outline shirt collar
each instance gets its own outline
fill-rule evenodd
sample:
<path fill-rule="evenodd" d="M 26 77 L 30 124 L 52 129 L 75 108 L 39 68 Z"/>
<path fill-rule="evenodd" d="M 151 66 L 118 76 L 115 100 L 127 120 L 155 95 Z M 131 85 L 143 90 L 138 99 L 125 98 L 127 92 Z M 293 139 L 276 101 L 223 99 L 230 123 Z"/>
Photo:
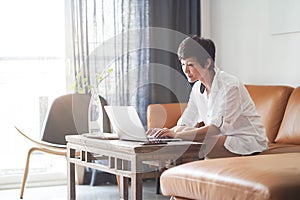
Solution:
<path fill-rule="evenodd" d="M 218 82 L 220 73 L 220 69 L 216 67 L 214 68 L 215 72 L 215 75 L 213 79 L 211 90 L 211 93 L 217 92 L 219 88 Z"/>
<path fill-rule="evenodd" d="M 212 93 L 212 91 L 216 91 L 216 90 L 218 86 L 216 82 L 218 82 L 215 80 L 217 80 L 219 76 L 220 70 L 220 69 L 216 67 L 214 68 L 215 74 L 212 84 L 211 91 Z M 205 85 L 201 82 L 200 89 L 200 93 L 203 94 L 206 89 Z"/>
<path fill-rule="evenodd" d="M 206 88 L 204 84 L 201 82 L 200 89 L 200 93 L 203 94 Z"/>

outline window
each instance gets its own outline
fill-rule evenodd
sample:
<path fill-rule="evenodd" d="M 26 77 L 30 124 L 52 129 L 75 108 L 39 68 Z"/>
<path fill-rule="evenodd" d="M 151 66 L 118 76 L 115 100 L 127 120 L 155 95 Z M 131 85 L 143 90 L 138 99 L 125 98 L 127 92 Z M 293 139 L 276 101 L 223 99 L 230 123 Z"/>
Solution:
<path fill-rule="evenodd" d="M 53 98 L 67 92 L 66 91 L 65 42 L 65 2 L 61 0 L 10 0 L 8 1 L 0 1 L 0 24 L 1 28 L 0 37 L 0 89 L 1 93 L 0 108 L 0 134 L 1 138 L 0 143 L 1 160 L 0 171 L 0 188 L 8 184 L 14 184 L 14 180 L 20 182 L 23 172 L 28 149 L 31 145 L 28 141 L 15 131 L 14 124 L 22 129 L 29 135 L 35 138 L 39 138 L 41 126 L 48 106 Z M 38 154 L 32 157 L 28 180 L 30 181 L 33 172 L 40 173 L 53 173 L 58 167 L 62 172 L 66 171 L 64 167 L 53 166 L 53 163 L 63 163 L 59 161 L 53 162 L 52 156 Z M 47 159 L 35 158 L 35 157 L 47 156 Z"/>

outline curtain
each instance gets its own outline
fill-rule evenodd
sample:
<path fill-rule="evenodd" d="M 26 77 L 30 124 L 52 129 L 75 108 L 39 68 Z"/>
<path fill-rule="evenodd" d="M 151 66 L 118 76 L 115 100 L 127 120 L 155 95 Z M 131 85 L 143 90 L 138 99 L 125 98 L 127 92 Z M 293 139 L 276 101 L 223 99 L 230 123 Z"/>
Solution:
<path fill-rule="evenodd" d="M 75 74 L 81 73 L 83 77 L 88 78 L 88 83 L 92 85 L 95 80 L 95 74 L 106 70 L 110 67 L 114 69 L 114 74 L 106 79 L 106 83 L 118 83 L 113 85 L 105 84 L 105 93 L 114 93 L 115 97 L 109 97 L 112 103 L 127 104 L 129 100 L 128 89 L 132 87 L 133 82 L 129 81 L 130 72 L 137 73 L 136 67 L 140 66 L 144 63 L 147 63 L 147 50 L 139 49 L 147 40 L 147 36 L 144 31 L 138 31 L 148 26 L 147 1 L 141 0 L 128 0 L 124 1 L 116 0 L 72 0 L 71 6 L 73 41 L 73 55 Z M 134 34 L 135 37 L 130 37 L 130 34 Z M 137 76 L 138 80 L 141 77 Z"/>
<path fill-rule="evenodd" d="M 201 25 L 200 16 L 200 0 L 184 0 L 186 1 L 178 0 L 151 0 L 149 4 L 150 16 L 149 22 L 150 26 L 159 28 L 162 30 L 158 32 L 153 32 L 150 36 L 150 42 L 155 44 L 160 48 L 152 48 L 150 51 L 150 63 L 156 63 L 156 67 L 152 67 L 149 72 L 150 76 L 150 81 L 156 83 L 149 86 L 150 90 L 151 98 L 149 98 L 149 103 L 183 102 L 188 101 L 191 85 L 188 84 L 182 71 L 180 63 L 177 57 L 177 49 L 181 41 L 188 36 L 195 35 L 200 35 L 201 30 L 200 29 Z M 164 79 L 164 85 L 157 84 L 159 79 Z M 164 66 L 164 69 L 160 69 Z"/>
<path fill-rule="evenodd" d="M 88 92 L 84 87 L 83 80 L 90 84 L 95 84 L 95 74 L 112 68 L 114 72 L 101 82 L 99 86 L 99 94 L 105 98 L 109 105 L 131 105 L 135 106 L 141 118 L 144 125 L 146 125 L 146 109 L 149 103 L 162 103 L 183 101 L 187 101 L 190 89 L 190 87 L 181 71 L 181 68 L 176 55 L 178 45 L 187 35 L 196 34 L 200 34 L 200 0 L 188 0 L 184 1 L 180 0 L 68 0 L 70 8 L 70 18 L 72 38 L 69 53 L 71 56 L 70 63 L 74 77 L 77 77 L 76 91 L 82 90 Z"/>

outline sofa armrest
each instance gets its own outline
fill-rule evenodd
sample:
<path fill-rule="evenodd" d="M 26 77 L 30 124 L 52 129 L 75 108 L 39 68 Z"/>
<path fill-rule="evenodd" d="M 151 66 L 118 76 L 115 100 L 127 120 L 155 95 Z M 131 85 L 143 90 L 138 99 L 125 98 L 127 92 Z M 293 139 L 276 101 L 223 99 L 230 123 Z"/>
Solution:
<path fill-rule="evenodd" d="M 165 128 L 170 128 L 176 125 L 178 120 L 182 114 L 187 105 L 187 103 L 170 103 L 166 104 L 149 104 L 147 110 L 147 124 L 148 128 L 162 128 L 167 127 Z"/>

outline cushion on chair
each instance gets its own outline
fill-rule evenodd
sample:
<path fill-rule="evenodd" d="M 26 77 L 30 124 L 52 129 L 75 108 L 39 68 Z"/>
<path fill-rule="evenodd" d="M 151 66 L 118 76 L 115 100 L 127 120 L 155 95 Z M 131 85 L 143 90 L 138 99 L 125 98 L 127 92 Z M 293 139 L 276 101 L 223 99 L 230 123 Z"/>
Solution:
<path fill-rule="evenodd" d="M 227 200 L 238 199 L 264 200 L 271 199 L 297 199 L 300 195 L 300 153 L 285 153 L 287 154 L 247 156 L 243 157 L 225 158 L 193 162 L 174 167 L 165 171 L 160 178 L 161 182 L 161 187 L 163 195 L 183 197 L 193 199 L 204 199 L 208 200 L 223 199 Z"/>
<path fill-rule="evenodd" d="M 77 94 L 69 94 L 61 96 L 55 99 L 52 104 L 47 114 L 47 117 L 43 127 L 42 136 L 42 140 L 50 143 L 57 144 L 66 144 L 65 136 L 68 135 L 87 133 L 88 131 L 88 111 L 90 100 L 90 94 Z M 109 119 L 103 107 L 103 128 L 104 132 L 111 132 Z M 103 97 L 99 96 L 102 106 L 107 105 L 106 101 Z"/>
<path fill-rule="evenodd" d="M 187 103 L 171 103 L 167 104 L 150 104 L 147 109 L 147 124 L 148 128 L 161 128 L 165 127 L 167 128 L 171 128 L 176 125 L 178 120 L 183 112 L 187 105 Z"/>
<path fill-rule="evenodd" d="M 47 118 L 43 127 L 42 136 L 42 140 L 50 143 L 57 144 L 66 144 L 65 135 L 76 134 L 86 132 L 88 131 L 88 120 L 87 122 L 88 114 L 88 108 L 90 100 L 90 95 L 86 94 L 68 94 L 66 95 L 60 96 L 54 100 L 47 114 Z"/>

